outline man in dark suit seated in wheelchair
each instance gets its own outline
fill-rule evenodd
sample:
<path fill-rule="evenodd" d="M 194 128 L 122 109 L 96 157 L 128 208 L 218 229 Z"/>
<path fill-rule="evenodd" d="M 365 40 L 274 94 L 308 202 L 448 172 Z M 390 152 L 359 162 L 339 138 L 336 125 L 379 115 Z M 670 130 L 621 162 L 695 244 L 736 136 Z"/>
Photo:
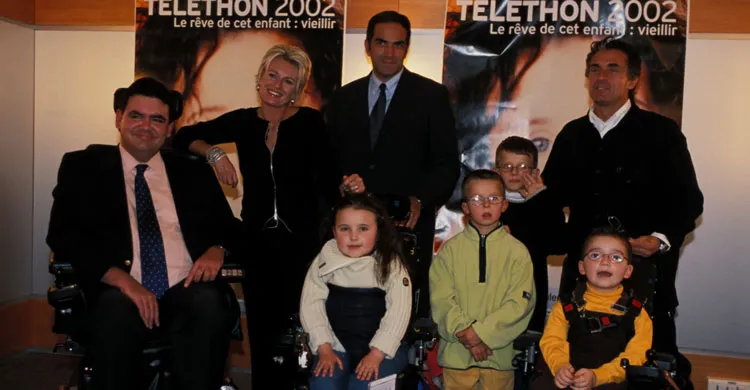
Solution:
<path fill-rule="evenodd" d="M 93 365 L 92 387 L 96 389 L 143 389 L 141 362 L 144 348 L 155 340 L 162 340 L 170 346 L 169 360 L 173 363 L 169 382 L 177 389 L 220 389 L 223 379 L 232 323 L 231 303 L 226 298 L 228 285 L 216 278 L 224 262 L 225 250 L 239 251 L 241 224 L 234 217 L 211 169 L 207 164 L 160 150 L 182 110 L 182 96 L 147 77 L 115 92 L 116 127 L 122 140 L 119 146 L 90 146 L 85 150 L 68 153 L 63 157 L 54 196 L 47 242 L 59 262 L 71 264 L 85 300 L 86 312 L 85 330 L 87 349 Z"/>

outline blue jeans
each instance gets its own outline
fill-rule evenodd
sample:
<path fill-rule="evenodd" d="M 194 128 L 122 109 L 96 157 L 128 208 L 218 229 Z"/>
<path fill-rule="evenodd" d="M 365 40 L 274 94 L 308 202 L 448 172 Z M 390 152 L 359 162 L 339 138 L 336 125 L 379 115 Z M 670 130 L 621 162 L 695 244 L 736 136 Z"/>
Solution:
<path fill-rule="evenodd" d="M 309 380 L 310 390 L 367 390 L 369 381 L 361 381 L 356 378 L 356 366 L 357 362 L 352 366 L 350 365 L 347 353 L 343 352 L 334 351 L 338 357 L 342 360 L 343 366 L 343 371 L 336 365 L 332 377 L 315 377 L 314 372 L 318 359 L 316 354 L 314 358 L 312 368 L 313 372 Z M 407 354 L 409 346 L 405 343 L 402 343 L 393 359 L 384 359 L 381 363 L 379 369 L 379 379 L 400 372 L 408 365 Z"/>

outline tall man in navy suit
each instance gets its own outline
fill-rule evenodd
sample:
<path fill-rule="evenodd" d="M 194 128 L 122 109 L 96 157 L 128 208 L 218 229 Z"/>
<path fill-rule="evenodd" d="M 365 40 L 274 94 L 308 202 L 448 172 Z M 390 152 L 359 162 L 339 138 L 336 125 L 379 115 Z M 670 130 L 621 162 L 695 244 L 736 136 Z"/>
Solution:
<path fill-rule="evenodd" d="M 156 80 L 145 78 L 115 92 L 116 125 L 122 142 L 117 146 L 93 145 L 84 150 L 67 153 L 62 160 L 55 189 L 47 242 L 58 259 L 72 263 L 84 293 L 90 317 L 87 322 L 89 351 L 94 365 L 94 389 L 136 389 L 140 378 L 140 356 L 146 340 L 159 334 L 171 342 L 174 388 L 199 390 L 217 389 L 221 386 L 230 339 L 231 313 L 225 294 L 226 284 L 214 280 L 224 261 L 225 248 L 236 251 L 241 236 L 240 223 L 233 215 L 211 168 L 205 163 L 160 150 L 182 108 L 182 99 L 179 93 L 169 90 Z"/>
<path fill-rule="evenodd" d="M 412 266 L 415 285 L 416 311 L 421 318 L 429 312 L 428 280 L 427 276 L 432 255 L 436 211 L 449 197 L 458 177 L 459 167 L 458 149 L 454 119 L 446 87 L 405 69 L 403 63 L 409 47 L 411 33 L 409 18 L 394 11 L 384 11 L 372 17 L 368 23 L 365 43 L 365 49 L 373 65 L 373 72 L 344 86 L 333 97 L 326 116 L 332 145 L 341 175 L 347 176 L 357 173 L 362 177 L 366 190 L 374 194 L 408 196 L 410 211 L 406 220 L 398 222 L 401 226 L 415 230 L 420 244 L 419 263 Z"/>

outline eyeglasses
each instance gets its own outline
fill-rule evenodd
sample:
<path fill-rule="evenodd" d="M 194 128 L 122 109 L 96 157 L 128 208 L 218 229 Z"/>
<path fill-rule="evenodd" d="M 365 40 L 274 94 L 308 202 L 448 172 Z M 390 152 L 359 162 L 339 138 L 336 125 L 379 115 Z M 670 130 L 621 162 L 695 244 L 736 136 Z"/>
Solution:
<path fill-rule="evenodd" d="M 615 263 L 621 263 L 628 258 L 618 253 L 603 253 L 596 251 L 592 251 L 585 254 L 585 258 L 595 262 L 601 262 L 604 258 L 608 258 L 611 261 Z"/>
<path fill-rule="evenodd" d="M 471 203 L 472 205 L 479 206 L 483 205 L 485 201 L 489 201 L 490 204 L 501 204 L 505 197 L 496 195 L 491 195 L 486 197 L 479 195 L 475 195 L 467 199 L 467 202 Z"/>
<path fill-rule="evenodd" d="M 524 164 L 515 165 L 509 164 L 496 164 L 496 166 L 500 171 L 505 172 L 511 172 L 515 169 L 519 172 L 530 172 L 534 167 L 530 165 Z"/>

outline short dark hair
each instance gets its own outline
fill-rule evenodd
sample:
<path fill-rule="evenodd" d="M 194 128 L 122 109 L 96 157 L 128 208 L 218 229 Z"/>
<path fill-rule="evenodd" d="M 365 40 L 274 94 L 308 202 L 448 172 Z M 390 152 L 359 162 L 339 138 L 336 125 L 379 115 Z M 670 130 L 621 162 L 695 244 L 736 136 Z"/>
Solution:
<path fill-rule="evenodd" d="M 586 64 L 585 75 L 587 79 L 589 75 L 589 67 L 592 59 L 595 54 L 603 50 L 617 50 L 623 52 L 627 58 L 628 78 L 632 80 L 640 76 L 641 68 L 641 57 L 638 51 L 634 46 L 623 40 L 612 37 L 608 37 L 601 40 L 592 42 L 591 49 L 586 58 Z M 628 91 L 631 100 L 634 96 L 635 88 Z"/>
<path fill-rule="evenodd" d="M 533 141 L 519 136 L 511 136 L 503 140 L 497 148 L 495 158 L 497 163 L 501 152 L 508 152 L 516 154 L 525 155 L 531 158 L 534 168 L 536 168 L 538 161 L 538 150 Z"/>
<path fill-rule="evenodd" d="M 114 110 L 125 111 L 129 100 L 132 96 L 139 95 L 158 99 L 168 106 L 169 114 L 169 124 L 175 121 L 182 115 L 183 101 L 182 95 L 178 92 L 173 90 L 169 90 L 165 85 L 153 78 L 149 77 L 145 77 L 134 81 L 128 88 L 119 88 L 115 91 L 113 105 Z"/>
<path fill-rule="evenodd" d="M 504 191 L 504 187 L 501 176 L 496 172 L 491 170 L 485 169 L 479 169 L 471 172 L 465 177 L 462 183 L 462 195 L 463 201 L 466 201 L 467 196 L 468 186 L 471 181 L 478 180 L 485 180 L 498 181 L 501 191 Z"/>
<path fill-rule="evenodd" d="M 581 251 L 582 256 L 586 254 L 586 250 L 593 240 L 594 239 L 600 237 L 611 237 L 617 239 L 625 246 L 627 261 L 631 264 L 632 254 L 632 247 L 629 242 L 626 234 L 624 231 L 616 229 L 611 226 L 604 226 L 594 228 L 585 239 Z M 583 260 L 583 256 L 582 258 L 578 260 Z"/>
<path fill-rule="evenodd" d="M 367 24 L 366 37 L 367 42 L 371 42 L 374 34 L 375 25 L 382 23 L 399 23 L 406 31 L 406 45 L 408 46 L 410 42 L 411 30 L 411 25 L 408 17 L 395 11 L 389 10 L 387 11 L 383 11 L 371 17 Z"/>

